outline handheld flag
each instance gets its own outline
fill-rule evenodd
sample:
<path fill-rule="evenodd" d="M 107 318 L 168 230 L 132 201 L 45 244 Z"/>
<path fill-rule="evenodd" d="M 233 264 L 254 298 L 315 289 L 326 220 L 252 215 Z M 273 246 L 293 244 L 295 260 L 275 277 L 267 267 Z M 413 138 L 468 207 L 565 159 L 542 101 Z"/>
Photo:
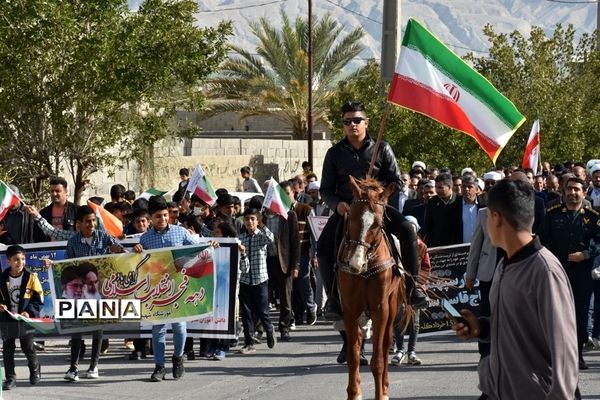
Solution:
<path fill-rule="evenodd" d="M 2 181 L 0 181 L 0 221 L 2 221 L 9 210 L 20 202 L 21 200 L 13 190 L 7 185 Z"/>
<path fill-rule="evenodd" d="M 22 321 L 36 330 L 43 333 L 51 333 L 54 329 L 54 320 L 47 318 L 34 318 L 26 317 L 20 314 L 14 313 L 9 310 L 5 311 L 14 319 L 18 321 Z"/>
<path fill-rule="evenodd" d="M 200 165 L 197 165 L 193 172 L 193 173 L 189 180 L 187 187 L 187 191 L 193 193 L 210 206 L 214 204 L 217 198 L 213 187 L 205 173 Z"/>
<path fill-rule="evenodd" d="M 161 196 L 168 192 L 158 190 L 158 189 L 153 188 L 149 188 L 138 197 L 139 198 L 137 199 L 142 198 L 149 201 L 150 197 L 157 195 L 157 196 Z"/>
<path fill-rule="evenodd" d="M 421 24 L 411 18 L 408 22 L 402 44 L 400 55 L 388 96 L 388 101 L 395 104 L 423 114 L 449 127 L 465 133 L 474 138 L 494 163 L 503 148 L 519 126 L 525 121 L 525 117 L 521 115 L 512 102 L 495 89 L 493 85 L 448 48 Z"/>
<path fill-rule="evenodd" d="M 88 200 L 87 203 L 94 211 L 96 215 L 98 222 L 98 229 L 103 229 L 109 234 L 114 237 L 120 237 L 123 232 L 123 225 L 121 221 L 115 216 L 106 210 L 102 207 Z"/>
<path fill-rule="evenodd" d="M 534 176 L 537 175 L 538 168 L 540 155 L 540 128 L 539 119 L 536 119 L 533 124 L 532 129 L 530 133 L 526 147 L 523 157 L 522 164 L 522 168 L 526 169 L 529 168 L 533 170 Z"/>
<path fill-rule="evenodd" d="M 287 220 L 287 213 L 291 208 L 292 202 L 289 196 L 279 184 L 271 176 L 268 188 L 265 194 L 263 203 L 263 207 L 268 208 L 276 214 L 280 215 Z"/>

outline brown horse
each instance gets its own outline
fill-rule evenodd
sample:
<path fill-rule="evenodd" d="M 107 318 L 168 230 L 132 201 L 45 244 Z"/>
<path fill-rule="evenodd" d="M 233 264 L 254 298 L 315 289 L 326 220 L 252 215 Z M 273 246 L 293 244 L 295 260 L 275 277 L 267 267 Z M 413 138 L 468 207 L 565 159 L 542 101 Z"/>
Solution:
<path fill-rule="evenodd" d="M 347 338 L 347 356 L 349 379 L 347 388 L 348 400 L 362 399 L 360 385 L 359 360 L 362 337 L 358 321 L 361 314 L 367 311 L 372 321 L 373 354 L 369 364 L 375 380 L 375 400 L 387 400 L 389 387 L 387 355 L 390 347 L 393 334 L 393 325 L 401 302 L 408 307 L 404 282 L 405 274 L 395 273 L 392 267 L 396 265 L 388 238 L 383 230 L 385 209 L 388 197 L 393 193 L 395 184 L 391 184 L 384 188 L 376 179 L 355 180 L 351 175 L 350 182 L 354 196 L 346 222 L 345 235 L 338 252 L 338 272 L 337 277 Z"/>

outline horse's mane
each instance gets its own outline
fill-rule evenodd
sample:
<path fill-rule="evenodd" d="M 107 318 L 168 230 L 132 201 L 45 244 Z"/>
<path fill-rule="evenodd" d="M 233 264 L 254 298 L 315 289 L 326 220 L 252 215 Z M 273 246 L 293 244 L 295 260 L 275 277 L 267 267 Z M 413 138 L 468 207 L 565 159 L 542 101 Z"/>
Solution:
<path fill-rule="evenodd" d="M 381 196 L 384 192 L 384 187 L 379 181 L 375 179 L 370 177 L 366 177 L 365 179 L 356 179 L 357 184 L 361 191 L 361 199 L 368 200 L 372 208 L 374 208 L 375 204 L 381 201 Z"/>

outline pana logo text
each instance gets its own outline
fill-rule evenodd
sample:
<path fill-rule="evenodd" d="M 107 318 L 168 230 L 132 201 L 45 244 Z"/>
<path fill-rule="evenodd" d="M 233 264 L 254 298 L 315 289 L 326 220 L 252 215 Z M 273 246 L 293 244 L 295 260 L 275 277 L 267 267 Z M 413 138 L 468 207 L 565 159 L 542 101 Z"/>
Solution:
<path fill-rule="evenodd" d="M 88 320 L 95 319 L 116 319 L 137 320 L 141 319 L 141 304 L 140 300 L 132 299 L 125 299 L 121 300 L 113 299 L 58 299 L 54 300 L 55 319 L 84 319 Z"/>

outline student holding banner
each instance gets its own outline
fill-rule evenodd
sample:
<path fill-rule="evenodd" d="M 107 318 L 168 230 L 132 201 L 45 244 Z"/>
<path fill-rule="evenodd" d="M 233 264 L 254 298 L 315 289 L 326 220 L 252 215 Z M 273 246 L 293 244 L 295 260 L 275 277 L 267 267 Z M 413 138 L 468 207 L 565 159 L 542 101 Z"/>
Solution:
<path fill-rule="evenodd" d="M 173 247 L 196 244 L 198 240 L 194 238 L 190 232 L 181 226 L 169 224 L 168 204 L 162 196 L 152 196 L 148 203 L 148 209 L 153 226 L 140 237 L 140 242 L 132 249 L 139 254 L 144 250 Z M 155 324 L 152 328 L 152 344 L 154 353 L 155 367 L 150 379 L 153 383 L 164 380 L 166 375 L 165 362 L 165 353 L 167 328 L 166 324 Z M 173 367 L 172 371 L 174 379 L 180 379 L 184 374 L 183 352 L 187 334 L 186 327 L 186 322 L 172 322 L 174 346 L 174 353 L 172 359 Z"/>
<path fill-rule="evenodd" d="M 95 212 L 90 206 L 84 205 L 78 208 L 76 214 L 76 227 L 78 232 L 68 240 L 66 250 L 66 258 L 72 258 L 87 257 L 107 254 L 124 252 L 124 250 L 108 233 L 96 229 L 97 221 Z M 70 367 L 64 377 L 65 380 L 72 381 L 79 381 L 78 366 L 82 344 L 81 334 L 74 334 L 71 339 L 71 350 Z M 102 330 L 93 332 L 92 350 L 89 368 L 86 373 L 86 378 L 95 379 L 99 378 L 98 369 L 98 364 L 102 340 Z M 85 278 L 82 270 L 82 277 L 85 282 Z"/>

